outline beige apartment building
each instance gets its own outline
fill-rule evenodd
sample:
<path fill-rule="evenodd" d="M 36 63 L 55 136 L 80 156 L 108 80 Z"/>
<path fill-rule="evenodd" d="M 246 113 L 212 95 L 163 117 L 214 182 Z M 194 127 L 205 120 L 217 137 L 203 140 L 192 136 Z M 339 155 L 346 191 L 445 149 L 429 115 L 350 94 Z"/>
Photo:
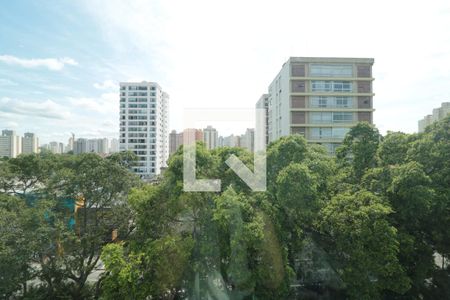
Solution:
<path fill-rule="evenodd" d="M 425 131 L 426 127 L 434 123 L 443 119 L 449 115 L 450 113 L 450 102 L 445 102 L 441 104 L 441 107 L 433 109 L 432 115 L 428 115 L 418 122 L 418 129 L 419 133 L 421 133 Z"/>
<path fill-rule="evenodd" d="M 283 65 L 281 70 L 269 86 L 268 93 L 268 138 L 270 143 L 283 136 L 294 134 L 302 134 L 308 142 L 323 144 L 330 153 L 334 153 L 336 148 L 342 143 L 343 139 L 352 126 L 361 121 L 373 123 L 373 99 L 374 95 L 372 87 L 373 80 L 372 71 L 374 59 L 370 58 L 341 58 L 309 57 L 292 57 Z"/>

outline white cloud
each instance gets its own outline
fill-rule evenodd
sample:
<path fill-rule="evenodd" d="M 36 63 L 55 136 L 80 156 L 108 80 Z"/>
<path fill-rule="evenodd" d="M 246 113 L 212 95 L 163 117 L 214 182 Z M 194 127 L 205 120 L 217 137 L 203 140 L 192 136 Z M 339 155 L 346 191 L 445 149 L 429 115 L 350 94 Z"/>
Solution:
<path fill-rule="evenodd" d="M 416 130 L 418 120 L 442 102 L 450 98 L 448 66 L 450 59 L 448 31 L 450 24 L 449 10 L 450 4 L 449 0 L 438 0 L 427 6 L 419 1 L 393 1 L 383 0 L 371 2 L 353 0 L 345 1 L 250 1 L 233 0 L 222 2 L 196 0 L 188 1 L 144 1 L 94 0 L 85 2 L 88 9 L 102 28 L 112 48 L 127 55 L 133 53 L 135 77 L 158 82 L 171 96 L 171 127 L 181 129 L 182 110 L 186 107 L 252 107 L 271 82 L 289 56 L 375 57 L 374 73 L 376 78 L 374 85 L 375 122 L 383 131 L 387 129 L 411 132 Z M 155 69 L 148 69 L 148 63 L 157 62 Z M 434 96 L 430 97 L 429 82 L 431 82 Z M 192 92 L 197 86 L 201 92 Z"/>
<path fill-rule="evenodd" d="M 2 62 L 11 65 L 17 65 L 26 68 L 35 68 L 44 67 L 50 70 L 55 71 L 59 71 L 63 69 L 65 65 L 70 65 L 75 66 L 79 64 L 73 59 L 68 57 L 58 58 L 33 58 L 29 59 L 19 58 L 14 56 L 8 55 L 0 55 L 0 62 Z"/>
<path fill-rule="evenodd" d="M 16 86 L 19 85 L 15 82 L 11 80 L 7 79 L 0 78 L 0 86 Z"/>
<path fill-rule="evenodd" d="M 67 119 L 71 116 L 71 113 L 62 106 L 51 100 L 46 100 L 42 102 L 35 102 L 19 100 L 19 99 L 2 98 L 0 101 L 0 112 L 31 117 L 35 117 L 49 119 L 58 119 L 62 120 Z"/>
<path fill-rule="evenodd" d="M 115 82 L 112 80 L 106 80 L 101 83 L 94 83 L 94 85 L 93 85 L 96 89 L 103 90 L 117 90 L 119 89 L 119 85 Z"/>
<path fill-rule="evenodd" d="M 79 97 L 81 98 L 67 97 L 72 105 L 79 108 L 104 114 L 118 114 L 119 108 L 119 97 L 118 93 L 103 93 L 100 97 L 96 98 L 88 97 Z"/>

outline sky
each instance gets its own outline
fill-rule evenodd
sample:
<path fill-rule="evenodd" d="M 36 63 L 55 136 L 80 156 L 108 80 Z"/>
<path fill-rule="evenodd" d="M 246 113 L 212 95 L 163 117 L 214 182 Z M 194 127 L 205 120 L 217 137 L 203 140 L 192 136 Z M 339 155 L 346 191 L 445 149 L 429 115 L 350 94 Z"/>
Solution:
<path fill-rule="evenodd" d="M 36 132 L 43 143 L 55 140 L 66 142 L 73 131 L 78 137 L 118 137 L 119 117 L 118 83 L 122 81 L 156 81 L 170 96 L 170 129 L 182 130 L 183 110 L 195 108 L 223 109 L 252 108 L 290 56 L 374 57 L 374 123 L 383 134 L 387 131 L 417 132 L 417 121 L 444 102 L 450 100 L 450 0 L 416 1 L 343 1 L 230 0 L 226 1 L 180 0 L 111 0 L 43 1 L 16 0 L 3 2 L 0 12 L 0 129 L 14 129 L 20 134 L 27 132 Z M 219 134 L 243 133 L 247 125 L 233 126 L 218 124 Z"/>

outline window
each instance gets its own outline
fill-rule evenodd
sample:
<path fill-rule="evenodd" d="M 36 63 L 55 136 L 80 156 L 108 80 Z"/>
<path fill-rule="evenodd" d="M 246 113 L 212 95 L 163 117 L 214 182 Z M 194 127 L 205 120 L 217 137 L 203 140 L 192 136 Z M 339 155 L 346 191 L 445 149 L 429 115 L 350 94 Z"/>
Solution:
<path fill-rule="evenodd" d="M 314 139 L 328 139 L 332 138 L 339 139 L 343 139 L 350 129 L 351 128 L 341 128 L 321 127 L 312 127 L 311 130 L 311 138 Z"/>
<path fill-rule="evenodd" d="M 351 92 L 352 90 L 352 82 L 348 81 L 320 81 L 316 80 L 311 82 L 311 90 L 314 92 Z"/>
<path fill-rule="evenodd" d="M 336 65 L 332 64 L 328 65 L 320 64 L 311 64 L 310 67 L 310 76 L 313 77 L 352 77 L 353 73 L 353 69 L 352 65 Z"/>
<path fill-rule="evenodd" d="M 314 96 L 310 97 L 310 107 L 315 108 L 349 108 L 353 107 L 353 97 L 347 96 Z"/>
<path fill-rule="evenodd" d="M 351 112 L 311 112 L 310 115 L 311 123 L 315 124 L 334 123 L 353 123 L 353 113 Z"/>
<path fill-rule="evenodd" d="M 353 106 L 353 97 L 345 96 L 337 96 L 335 97 L 336 107 L 341 108 L 349 108 Z"/>
<path fill-rule="evenodd" d="M 332 123 L 332 113 L 330 112 L 312 112 L 311 115 L 311 123 Z"/>
<path fill-rule="evenodd" d="M 353 122 L 353 113 L 349 112 L 334 112 L 333 115 L 333 123 L 349 123 Z"/>
<path fill-rule="evenodd" d="M 333 83 L 333 91 L 338 92 L 351 92 L 351 82 L 340 81 L 336 81 L 334 82 Z"/>
<path fill-rule="evenodd" d="M 332 90 L 332 82 L 330 81 L 312 81 L 311 84 L 312 91 L 316 91 L 331 92 Z"/>
<path fill-rule="evenodd" d="M 332 128 L 317 127 L 313 127 L 312 129 L 311 127 L 311 138 L 314 139 L 324 139 L 331 138 L 332 136 Z"/>

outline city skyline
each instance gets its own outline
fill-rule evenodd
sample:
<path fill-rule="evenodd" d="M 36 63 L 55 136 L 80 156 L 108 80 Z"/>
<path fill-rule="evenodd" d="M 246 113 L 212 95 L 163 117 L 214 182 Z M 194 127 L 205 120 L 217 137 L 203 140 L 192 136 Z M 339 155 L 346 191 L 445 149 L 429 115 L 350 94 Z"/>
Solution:
<path fill-rule="evenodd" d="M 109 1 L 82 1 L 74 3 L 33 3 L 26 1 L 5 2 L 1 13 L 0 39 L 4 42 L 0 45 L 0 128 L 14 129 L 19 133 L 37 132 L 43 144 L 54 140 L 66 141 L 71 132 L 87 138 L 117 138 L 119 129 L 118 82 L 123 81 L 159 81 L 171 96 L 170 119 L 169 129 L 182 130 L 183 109 L 194 107 L 219 108 L 252 108 L 282 65 L 291 56 L 375 57 L 374 77 L 375 103 L 374 123 L 383 134 L 388 130 L 409 132 L 417 132 L 417 121 L 427 112 L 450 99 L 446 66 L 450 65 L 450 42 L 445 37 L 450 24 L 450 4 L 443 0 L 430 7 L 408 2 L 408 11 L 399 10 L 403 4 L 384 1 L 374 3 L 368 8 L 358 1 L 351 1 L 345 5 L 333 2 L 299 4 L 285 0 L 275 5 L 251 1 L 244 3 L 231 2 L 214 4 L 197 1 L 188 3 L 135 1 L 131 2 Z M 311 24 L 316 25 L 299 35 L 296 28 L 287 24 L 298 16 L 300 11 L 308 11 L 308 15 L 298 19 L 298 28 Z M 224 135 L 241 132 L 248 126 L 233 128 L 220 124 L 211 124 Z M 325 18 L 333 24 L 333 28 L 317 23 L 317 18 Z M 402 22 L 398 22 L 397 11 L 403 11 Z M 250 14 L 257 3 L 258 15 Z M 223 86 L 228 86 L 231 92 L 223 94 Z M 194 15 L 183 14 L 188 6 Z M 275 35 L 278 41 L 272 43 L 269 37 Z M 193 87 L 199 87 L 201 92 L 193 92 Z M 230 14 L 234 16 L 232 22 L 227 19 Z M 210 13 L 204 16 L 201 12 L 206 10 Z M 274 22 L 266 22 L 274 17 Z M 352 32 L 346 33 L 351 26 Z"/>

